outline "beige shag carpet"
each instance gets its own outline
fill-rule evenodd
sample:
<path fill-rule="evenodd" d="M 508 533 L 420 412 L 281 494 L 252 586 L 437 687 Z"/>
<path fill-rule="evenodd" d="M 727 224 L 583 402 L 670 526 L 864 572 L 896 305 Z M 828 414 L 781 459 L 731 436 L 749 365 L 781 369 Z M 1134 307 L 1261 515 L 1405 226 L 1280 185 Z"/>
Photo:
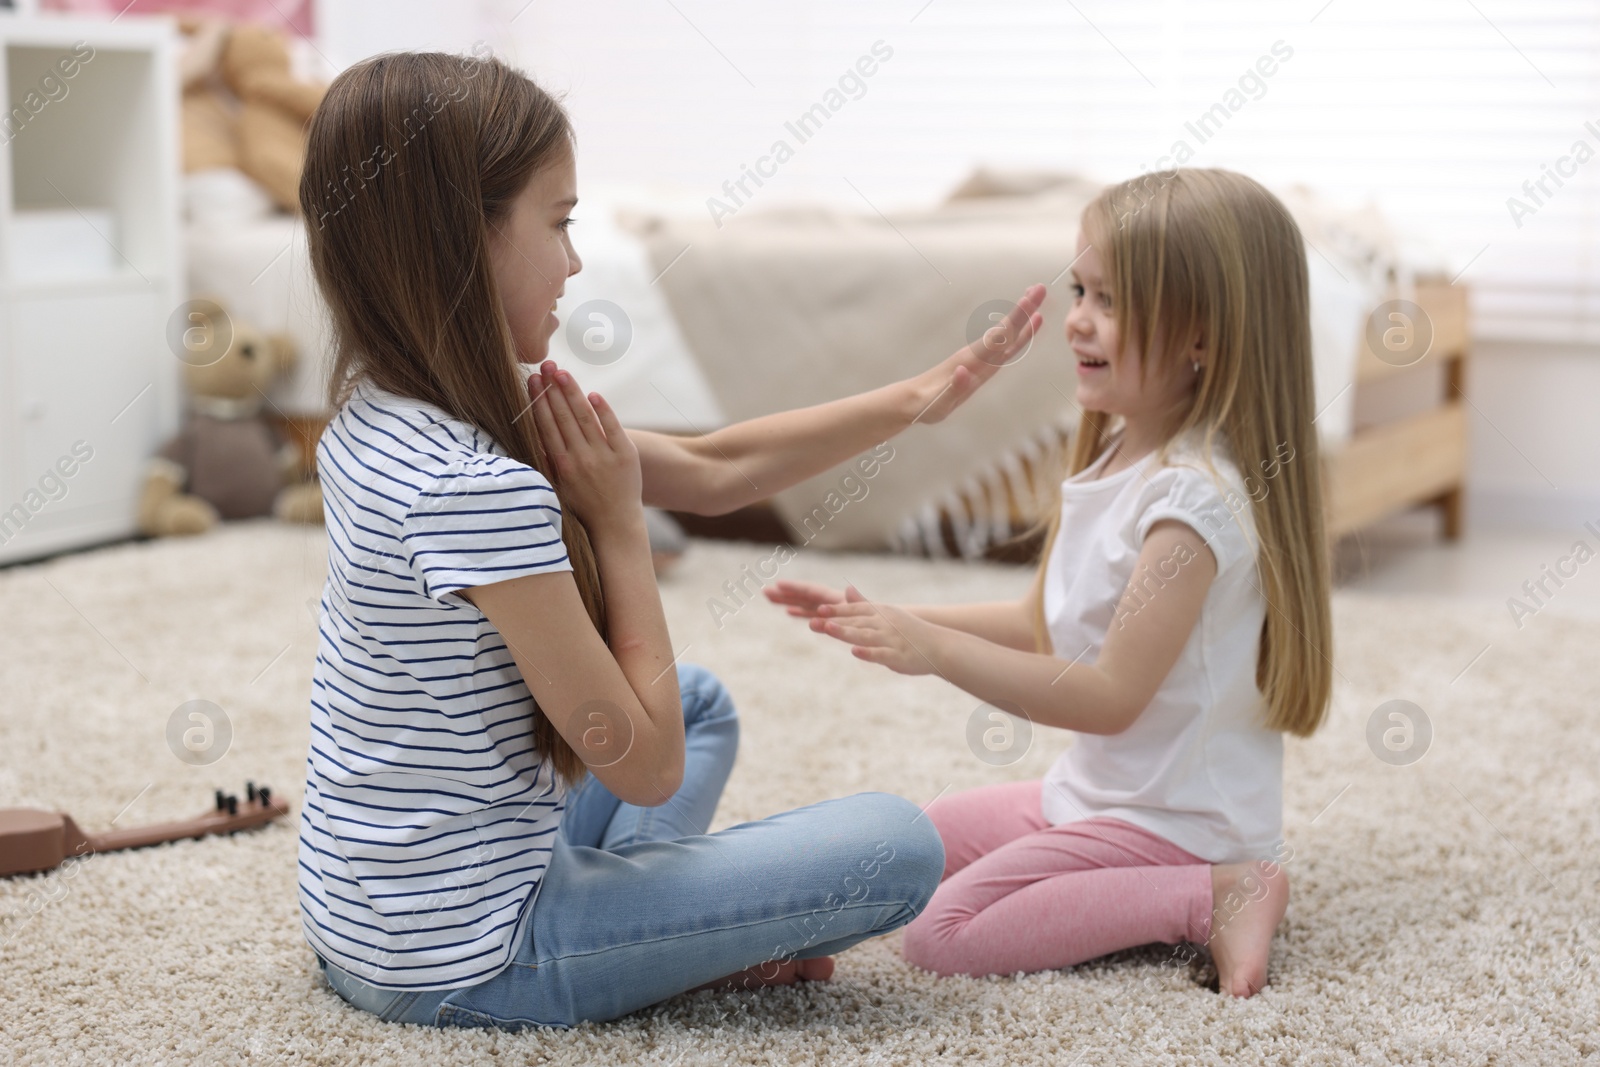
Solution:
<path fill-rule="evenodd" d="M 348 1007 L 324 985 L 298 929 L 293 819 L 259 832 L 94 857 L 49 875 L 0 880 L 0 1061 L 17 1064 L 574 1064 L 581 1063 L 1036 1064 L 1562 1064 L 1600 1061 L 1600 793 L 1600 621 L 1544 611 L 1519 631 L 1503 607 L 1339 595 L 1336 602 L 1338 687 L 1331 724 L 1313 740 L 1290 744 L 1285 810 L 1294 898 L 1276 944 L 1269 992 L 1240 1003 L 1207 990 L 1208 965 L 1164 966 L 1170 950 L 1140 948 L 1069 971 L 990 980 L 936 979 L 902 962 L 896 935 L 842 953 L 834 981 L 779 991 L 684 996 L 612 1024 L 516 1034 L 389 1025 Z M 199 814 L 215 788 L 265 780 L 298 807 L 308 734 L 306 709 L 324 553 L 322 532 L 246 523 L 191 541 L 132 544 L 0 572 L 0 805 L 64 809 L 92 830 Z M 904 679 L 861 662 L 761 601 L 716 624 L 706 602 L 769 554 L 761 547 L 697 542 L 663 589 L 676 646 L 721 674 L 743 710 L 744 744 L 717 825 L 863 789 L 887 789 L 925 803 L 945 790 L 1040 774 L 1067 739 L 1046 731 L 1015 766 L 991 768 L 967 750 L 964 726 L 977 701 L 930 678 Z M 805 553 L 782 568 L 786 575 L 855 584 L 877 599 L 958 601 L 1019 595 L 1028 575 L 1012 568 Z M 1418 763 L 1395 767 L 1376 758 L 1366 739 L 1369 715 L 1390 699 L 1413 700 L 1432 720 L 1432 746 Z M 234 733 L 228 753 L 209 767 L 180 763 L 165 740 L 172 710 L 196 698 L 225 708 Z"/>

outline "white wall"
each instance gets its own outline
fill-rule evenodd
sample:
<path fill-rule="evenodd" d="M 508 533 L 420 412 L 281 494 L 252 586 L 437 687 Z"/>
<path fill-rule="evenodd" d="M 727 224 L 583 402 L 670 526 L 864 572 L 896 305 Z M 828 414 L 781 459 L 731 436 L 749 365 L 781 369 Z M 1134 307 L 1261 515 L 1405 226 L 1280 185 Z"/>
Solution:
<path fill-rule="evenodd" d="M 504 14 L 500 9 L 506 6 L 490 0 L 316 0 L 317 47 L 333 69 L 340 69 L 357 60 L 383 51 L 410 50 L 470 51 L 475 42 L 484 40 L 504 54 L 510 39 L 507 29 L 515 8 Z"/>
<path fill-rule="evenodd" d="M 1466 387 L 1472 402 L 1471 461 L 1468 508 L 1472 521 L 1501 526 L 1546 526 L 1577 531 L 1584 522 L 1600 520 L 1600 353 L 1593 349 L 1494 342 L 1480 345 Z"/>

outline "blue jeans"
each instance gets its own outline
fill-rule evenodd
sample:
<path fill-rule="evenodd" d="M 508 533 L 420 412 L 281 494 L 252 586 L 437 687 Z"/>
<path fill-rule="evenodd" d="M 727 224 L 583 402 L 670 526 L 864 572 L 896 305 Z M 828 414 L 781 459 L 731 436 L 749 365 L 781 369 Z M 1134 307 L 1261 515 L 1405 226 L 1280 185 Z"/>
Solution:
<path fill-rule="evenodd" d="M 866 793 L 819 803 L 710 834 L 706 832 L 735 759 L 738 717 L 722 683 L 701 666 L 680 665 L 678 672 L 685 717 L 686 756 L 683 787 L 664 806 L 640 807 L 623 803 L 590 775 L 571 795 L 553 853 L 514 959 L 503 972 L 475 986 L 448 990 L 400 991 L 370 985 L 322 960 L 328 982 L 348 1003 L 388 1020 L 436 1025 L 501 1027 L 562 1026 L 614 1019 L 701 985 L 768 961 L 823 957 L 905 925 L 925 908 L 943 874 L 944 848 L 935 828 L 916 805 L 895 795 Z"/>

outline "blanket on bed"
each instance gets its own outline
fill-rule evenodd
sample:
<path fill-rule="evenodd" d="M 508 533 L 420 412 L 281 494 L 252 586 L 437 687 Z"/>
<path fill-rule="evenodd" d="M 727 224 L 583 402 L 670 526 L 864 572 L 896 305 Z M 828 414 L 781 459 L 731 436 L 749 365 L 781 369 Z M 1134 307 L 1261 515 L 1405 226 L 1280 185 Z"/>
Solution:
<path fill-rule="evenodd" d="M 1023 357 L 1012 362 L 962 408 L 935 428 L 915 426 L 892 442 L 892 456 L 872 478 L 840 483 L 855 468 L 846 464 L 776 495 L 773 502 L 800 542 L 828 548 L 879 548 L 933 540 L 940 509 L 966 516 L 957 536 L 974 543 L 1009 525 L 1010 501 L 1030 504 L 1029 472 L 1056 475 L 1061 434 L 1076 422 L 1073 367 L 1061 328 L 1079 214 L 1094 188 L 1076 184 L 1043 198 L 960 200 L 931 211 L 887 217 L 810 209 L 747 213 L 723 225 L 677 218 L 639 217 L 631 224 L 649 249 L 676 318 L 727 418 L 736 420 L 860 392 L 922 370 L 970 342 L 969 321 L 988 303 L 1013 300 L 1032 282 L 1052 284 L 1044 311 L 1048 325 Z"/>

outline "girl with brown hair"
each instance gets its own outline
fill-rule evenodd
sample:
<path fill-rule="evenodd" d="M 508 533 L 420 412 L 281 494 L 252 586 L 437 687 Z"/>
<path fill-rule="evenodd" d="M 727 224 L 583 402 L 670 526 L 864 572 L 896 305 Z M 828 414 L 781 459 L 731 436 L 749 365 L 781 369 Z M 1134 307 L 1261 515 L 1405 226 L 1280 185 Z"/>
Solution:
<path fill-rule="evenodd" d="M 623 431 L 609 405 L 548 362 L 523 388 L 516 364 L 542 362 L 564 282 L 582 266 L 567 233 L 576 196 L 572 129 L 560 105 L 526 78 L 493 58 L 401 53 L 368 59 L 339 75 L 312 119 L 300 194 L 315 275 L 331 314 L 336 348 L 331 390 L 338 411 L 317 447 L 330 539 L 329 577 L 321 603 L 300 853 L 302 927 L 336 992 L 386 1020 L 513 1027 L 611 1019 L 704 984 L 761 985 L 829 977 L 832 953 L 905 924 L 928 902 L 944 862 L 939 837 L 911 802 L 877 792 L 841 798 L 707 834 L 737 746 L 737 717 L 726 690 L 704 669 L 676 663 L 652 570 L 643 504 L 708 513 L 730 510 L 829 468 L 916 422 L 941 420 L 1031 336 L 1044 288 L 1030 289 L 1001 330 L 917 376 L 861 396 L 755 420 L 694 440 Z"/>
<path fill-rule="evenodd" d="M 994 785 L 939 799 L 927 809 L 946 846 L 945 880 L 903 939 L 907 959 L 940 973 L 1001 974 L 1061 967 L 1150 942 L 1209 944 L 1222 992 L 1249 997 L 1266 983 L 1271 940 L 1289 901 L 1282 836 L 1282 733 L 1308 736 L 1323 722 L 1332 691 L 1329 583 L 1315 429 L 1305 246 L 1283 204 L 1248 177 L 1222 170 L 1182 169 L 1134 179 L 1103 191 L 1083 212 L 1066 333 L 1075 355 L 1080 423 L 1033 587 L 1019 602 L 936 607 L 895 607 L 809 583 L 779 582 L 765 593 L 865 659 L 905 674 L 935 673 L 995 708 L 1080 735 L 1044 779 Z"/>

